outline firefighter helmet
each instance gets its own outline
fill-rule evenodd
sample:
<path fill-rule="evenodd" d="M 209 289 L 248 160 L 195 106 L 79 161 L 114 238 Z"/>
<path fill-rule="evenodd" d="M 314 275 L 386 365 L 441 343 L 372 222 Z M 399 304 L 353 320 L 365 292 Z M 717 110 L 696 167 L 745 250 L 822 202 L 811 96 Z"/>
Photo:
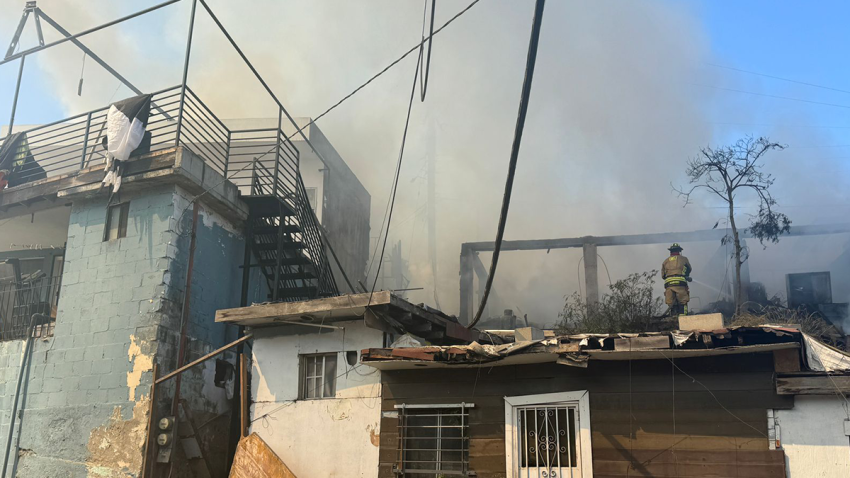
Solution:
<path fill-rule="evenodd" d="M 674 243 L 667 249 L 672 252 L 678 251 L 682 251 L 683 249 L 678 243 Z"/>

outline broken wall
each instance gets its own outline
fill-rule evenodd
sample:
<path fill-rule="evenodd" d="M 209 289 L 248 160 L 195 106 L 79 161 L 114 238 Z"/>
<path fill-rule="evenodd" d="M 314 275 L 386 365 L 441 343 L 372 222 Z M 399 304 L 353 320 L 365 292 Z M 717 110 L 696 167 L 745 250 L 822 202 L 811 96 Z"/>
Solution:
<path fill-rule="evenodd" d="M 380 371 L 358 364 L 350 365 L 346 360 L 347 352 L 353 352 L 357 358 L 361 349 L 380 346 L 383 340 L 382 332 L 368 328 L 360 321 L 333 323 L 345 330 L 322 330 L 311 327 L 275 327 L 254 329 L 253 362 L 251 374 L 251 432 L 256 432 L 297 476 L 360 477 L 377 477 L 381 391 Z M 334 398 L 299 400 L 299 366 L 301 354 L 337 353 L 336 394 Z"/>

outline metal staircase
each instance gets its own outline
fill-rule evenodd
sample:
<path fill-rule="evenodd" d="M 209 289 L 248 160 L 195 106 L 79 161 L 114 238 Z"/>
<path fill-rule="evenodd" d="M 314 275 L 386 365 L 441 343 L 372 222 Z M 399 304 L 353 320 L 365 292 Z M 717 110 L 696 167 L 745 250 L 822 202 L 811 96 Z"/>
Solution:
<path fill-rule="evenodd" d="M 319 224 L 311 206 L 298 169 L 298 151 L 279 128 L 268 130 L 231 131 L 231 168 L 244 163 L 237 155 L 247 153 L 252 164 L 242 172 L 234 173 L 230 180 L 239 185 L 250 175 L 250 191 L 243 190 L 242 199 L 249 205 L 249 217 L 247 225 L 245 263 L 246 268 L 260 268 L 269 290 L 267 299 L 271 301 L 297 301 L 339 295 L 325 252 Z M 238 153 L 242 148 L 246 153 Z"/>

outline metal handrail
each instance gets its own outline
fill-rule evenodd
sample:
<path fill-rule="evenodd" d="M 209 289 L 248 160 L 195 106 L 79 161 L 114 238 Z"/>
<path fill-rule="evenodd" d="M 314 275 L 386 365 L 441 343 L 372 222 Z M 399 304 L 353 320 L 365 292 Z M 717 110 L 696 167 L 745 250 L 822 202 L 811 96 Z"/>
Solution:
<path fill-rule="evenodd" d="M 287 224 L 297 225 L 301 232 L 291 234 L 290 239 L 305 244 L 301 254 L 308 258 L 314 267 L 320 295 L 334 295 L 338 293 L 324 250 L 321 229 L 309 203 L 301 175 L 298 149 L 282 129 L 280 112 L 277 126 L 269 128 L 250 128 L 238 130 L 229 128 L 190 87 L 179 85 L 155 91 L 151 101 L 160 107 L 149 116 L 147 131 L 151 138 L 150 152 L 180 146 L 189 150 L 239 188 L 243 195 L 269 195 L 275 197 L 295 214 L 287 219 Z M 24 130 L 30 158 L 14 172 L 21 183 L 77 171 L 106 160 L 106 153 L 100 143 L 105 133 L 108 106 Z"/>

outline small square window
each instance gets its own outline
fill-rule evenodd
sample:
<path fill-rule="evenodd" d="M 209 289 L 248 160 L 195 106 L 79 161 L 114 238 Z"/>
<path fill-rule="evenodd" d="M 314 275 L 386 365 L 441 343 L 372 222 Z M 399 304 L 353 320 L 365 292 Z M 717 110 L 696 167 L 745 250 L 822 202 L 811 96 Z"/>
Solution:
<path fill-rule="evenodd" d="M 299 397 L 302 399 L 314 399 L 331 398 L 335 397 L 337 370 L 337 353 L 330 353 L 328 354 L 320 354 L 302 355 L 300 363 L 300 390 Z"/>
<path fill-rule="evenodd" d="M 104 241 L 109 241 L 121 238 L 126 237 L 129 208 L 129 203 L 121 203 L 109 207 L 107 213 L 106 225 L 104 233 Z"/>

